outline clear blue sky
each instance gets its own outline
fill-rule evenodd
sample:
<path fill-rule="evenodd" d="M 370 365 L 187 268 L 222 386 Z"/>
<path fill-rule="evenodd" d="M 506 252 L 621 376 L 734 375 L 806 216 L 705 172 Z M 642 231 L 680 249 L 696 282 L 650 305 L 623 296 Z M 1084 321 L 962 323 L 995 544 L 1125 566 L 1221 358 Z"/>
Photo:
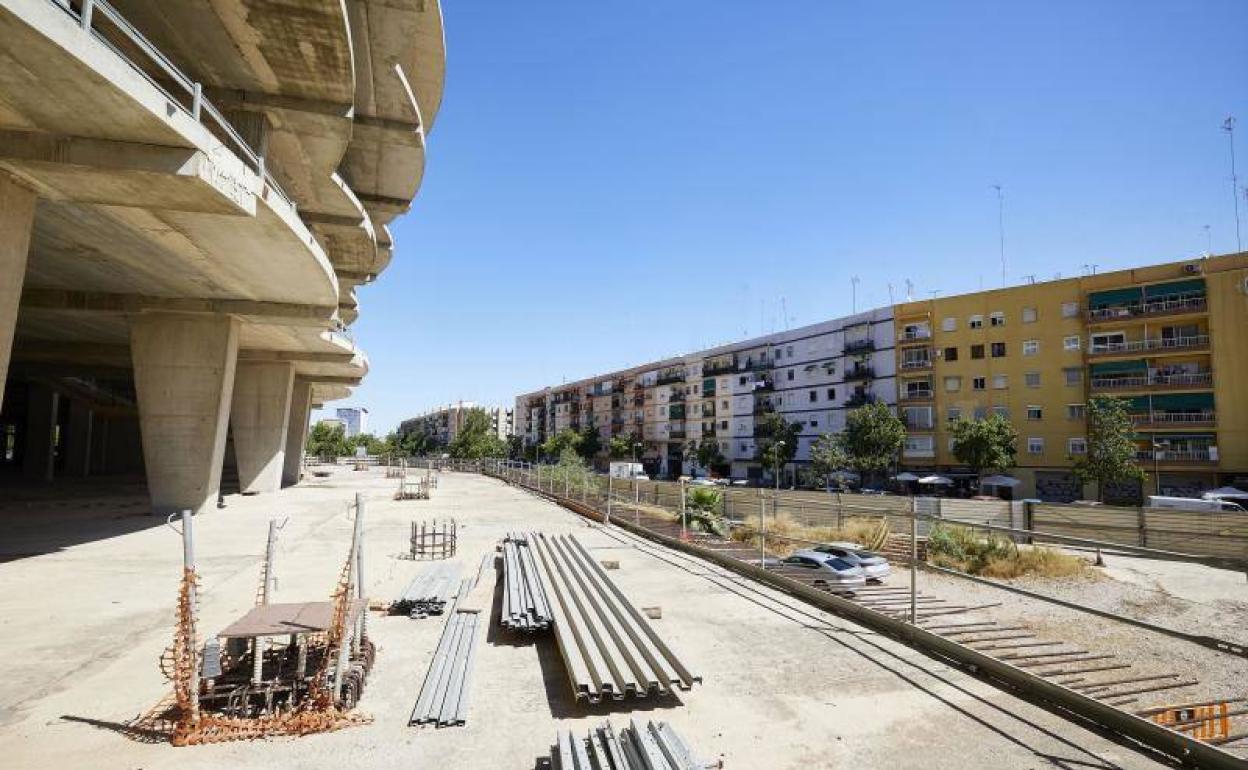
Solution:
<path fill-rule="evenodd" d="M 378 433 L 433 405 L 459 399 L 508 404 L 520 391 L 782 327 L 781 297 L 795 326 L 850 312 L 850 275 L 860 275 L 859 308 L 887 304 L 889 281 L 901 299 L 908 278 L 920 296 L 963 292 L 1000 284 L 995 183 L 1004 186 L 1008 280 L 1074 275 L 1091 262 L 1103 269 L 1189 257 L 1206 249 L 1206 224 L 1216 253 L 1235 250 L 1225 116 L 1240 116 L 1240 185 L 1248 182 L 1248 2 L 1136 0 L 1051 3 L 797 0 L 775 3 L 711 0 L 659 3 L 555 1 L 528 3 L 444 1 L 448 77 L 442 109 L 428 141 L 428 170 L 412 211 L 396 224 L 396 257 L 377 283 L 363 289 L 356 338 L 371 357 L 372 373 L 347 404 L 368 406 Z M 1248 208 L 1240 198 L 1248 241 Z"/>

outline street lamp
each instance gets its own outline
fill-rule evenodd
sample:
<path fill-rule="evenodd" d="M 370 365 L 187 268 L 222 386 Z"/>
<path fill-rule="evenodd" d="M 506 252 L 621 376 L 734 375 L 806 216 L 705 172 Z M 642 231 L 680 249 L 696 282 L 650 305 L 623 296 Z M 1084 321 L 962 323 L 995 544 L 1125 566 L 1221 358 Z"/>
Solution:
<path fill-rule="evenodd" d="M 1159 456 L 1161 451 L 1168 443 L 1163 443 L 1153 440 L 1152 443 L 1153 450 L 1155 494 L 1161 496 L 1159 468 Z"/>
<path fill-rule="evenodd" d="M 777 491 L 780 489 L 780 480 L 782 463 L 781 462 L 781 451 L 786 444 L 784 440 L 776 442 L 773 448 L 775 453 L 776 465 L 776 482 L 775 487 Z"/>

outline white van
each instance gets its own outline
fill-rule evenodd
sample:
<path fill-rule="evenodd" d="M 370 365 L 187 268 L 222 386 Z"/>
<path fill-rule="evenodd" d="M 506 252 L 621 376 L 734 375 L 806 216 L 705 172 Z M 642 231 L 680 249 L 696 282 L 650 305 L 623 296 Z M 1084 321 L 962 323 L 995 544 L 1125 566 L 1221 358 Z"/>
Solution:
<path fill-rule="evenodd" d="M 1153 508 L 1209 512 L 1245 512 L 1244 508 L 1233 502 L 1222 500 L 1208 500 L 1192 498 L 1163 496 L 1147 496 L 1147 506 Z"/>
<path fill-rule="evenodd" d="M 629 462 L 610 462 L 610 472 L 612 478 L 631 480 L 649 480 L 641 463 Z"/>

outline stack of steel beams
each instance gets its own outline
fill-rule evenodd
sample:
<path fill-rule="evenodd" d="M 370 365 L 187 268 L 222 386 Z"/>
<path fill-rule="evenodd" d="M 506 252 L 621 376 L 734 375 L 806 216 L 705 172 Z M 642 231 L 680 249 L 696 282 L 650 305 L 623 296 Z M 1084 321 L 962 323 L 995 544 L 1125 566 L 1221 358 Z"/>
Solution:
<path fill-rule="evenodd" d="M 553 628 L 576 698 L 594 703 L 607 699 L 669 695 L 674 687 L 687 690 L 702 679 L 692 674 L 654 629 L 640 610 L 630 602 L 583 546 L 574 537 L 529 533 L 525 536 L 537 557 L 553 617 Z"/>
<path fill-rule="evenodd" d="M 454 610 L 447 621 L 409 721 L 409 725 L 435 724 L 439 726 L 463 725 L 466 721 L 471 679 L 478 640 L 478 629 L 483 612 L 488 611 L 489 599 L 493 593 L 493 580 L 482 582 L 465 579 L 456 598 Z"/>
<path fill-rule="evenodd" d="M 559 733 L 556 745 L 552 747 L 551 766 L 554 770 L 701 770 L 717 766 L 698 760 L 688 746 L 669 724 L 648 722 L 643 729 L 633 720 L 617 735 L 608 721 L 591 730 L 585 739 L 577 739 L 571 732 Z"/>
<path fill-rule="evenodd" d="M 512 630 L 527 631 L 546 630 L 550 625 L 552 618 L 546 591 L 531 548 L 525 535 L 509 532 L 503 543 L 503 582 L 501 625 Z"/>
<path fill-rule="evenodd" d="M 399 599 L 390 604 L 389 614 L 402 614 L 414 618 L 423 618 L 429 615 L 441 615 L 450 599 L 460 590 L 463 583 L 460 579 L 460 565 L 453 563 L 438 563 L 420 572 L 408 585 Z"/>

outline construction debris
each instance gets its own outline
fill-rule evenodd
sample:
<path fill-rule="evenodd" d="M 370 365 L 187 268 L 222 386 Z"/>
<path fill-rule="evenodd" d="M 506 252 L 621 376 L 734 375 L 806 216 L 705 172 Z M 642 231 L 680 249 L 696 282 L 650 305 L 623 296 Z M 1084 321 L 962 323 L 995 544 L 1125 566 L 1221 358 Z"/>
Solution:
<path fill-rule="evenodd" d="M 455 602 L 455 607 L 445 626 L 413 711 L 409 719 L 409 725 L 434 724 L 439 727 L 465 724 L 469 700 L 471 680 L 482 617 L 492 602 L 494 579 L 479 579 L 494 573 L 482 570 L 475 583 L 469 579 L 464 581 Z"/>
<path fill-rule="evenodd" d="M 457 522 L 453 519 L 439 521 L 435 518 L 431 523 L 413 521 L 411 525 L 410 550 L 410 557 L 415 560 L 428 560 L 447 559 L 455 556 L 457 548 Z"/>
<path fill-rule="evenodd" d="M 576 699 L 596 703 L 604 699 L 670 695 L 674 686 L 686 690 L 702 679 L 690 671 L 654 629 L 641 611 L 629 601 L 584 547 L 573 536 L 550 536 L 540 533 L 529 533 L 524 537 L 537 554 L 552 613 L 555 635 Z"/>
<path fill-rule="evenodd" d="M 722 763 L 708 763 L 696 758 L 687 744 L 668 723 L 649 721 L 643 729 L 635 720 L 630 720 L 629 726 L 616 733 L 608 721 L 590 731 L 585 739 L 577 739 L 571 731 L 558 733 L 548 766 L 555 770 L 704 770 L 708 768 L 721 767 Z"/>
<path fill-rule="evenodd" d="M 463 584 L 460 578 L 460 565 L 449 562 L 431 565 L 419 573 L 404 590 L 400 598 L 391 603 L 387 612 L 392 615 L 406 615 L 414 619 L 420 619 L 433 615 L 441 615 L 449 602 L 461 589 Z"/>
<path fill-rule="evenodd" d="M 547 594 L 540 572 L 534 560 L 533 550 L 523 534 L 509 533 L 503 541 L 503 589 L 500 622 L 506 628 L 517 631 L 535 631 L 548 629 L 552 620 Z"/>

